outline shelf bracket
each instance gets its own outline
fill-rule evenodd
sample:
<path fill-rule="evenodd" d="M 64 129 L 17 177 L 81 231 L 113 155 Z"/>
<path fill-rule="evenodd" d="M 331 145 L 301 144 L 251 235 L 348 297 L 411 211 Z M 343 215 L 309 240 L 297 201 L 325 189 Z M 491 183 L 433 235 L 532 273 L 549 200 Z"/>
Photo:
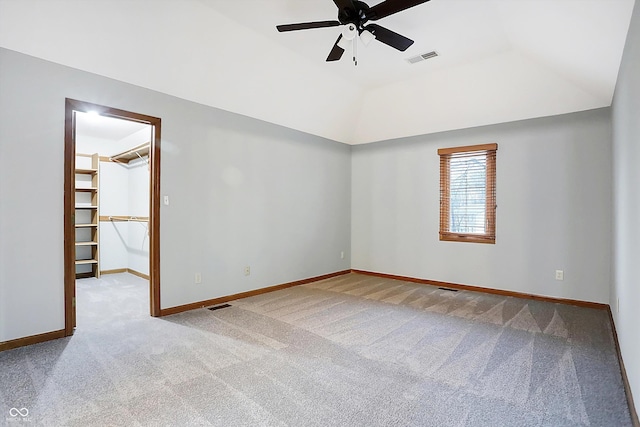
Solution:
<path fill-rule="evenodd" d="M 135 151 L 135 154 L 148 165 L 149 165 L 149 161 L 148 159 L 141 156 L 138 152 L 139 151 Z"/>

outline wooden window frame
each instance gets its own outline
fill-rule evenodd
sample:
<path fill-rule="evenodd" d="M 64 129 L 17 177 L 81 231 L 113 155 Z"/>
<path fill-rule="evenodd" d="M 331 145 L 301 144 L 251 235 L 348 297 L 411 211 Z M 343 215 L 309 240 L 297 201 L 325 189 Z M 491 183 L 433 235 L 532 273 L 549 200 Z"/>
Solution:
<path fill-rule="evenodd" d="M 478 243 L 495 244 L 496 236 L 496 155 L 498 147 L 496 143 L 439 149 L 438 154 L 440 158 L 440 217 L 439 240 L 444 241 L 471 242 Z M 450 225 L 450 159 L 457 154 L 473 154 L 486 154 L 486 190 L 485 213 L 485 233 L 459 233 L 449 231 Z"/>

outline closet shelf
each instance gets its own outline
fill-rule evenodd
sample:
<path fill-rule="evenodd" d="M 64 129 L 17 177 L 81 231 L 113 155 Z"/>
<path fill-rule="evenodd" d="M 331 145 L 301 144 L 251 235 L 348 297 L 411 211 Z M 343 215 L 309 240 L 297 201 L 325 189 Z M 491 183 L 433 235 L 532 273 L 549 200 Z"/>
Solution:
<path fill-rule="evenodd" d="M 99 196 L 100 188 L 99 178 L 100 172 L 100 153 L 87 154 L 75 153 L 78 167 L 75 171 L 74 198 L 80 197 L 74 200 L 76 221 L 75 226 L 75 239 L 74 246 L 75 252 L 76 278 L 94 277 L 100 278 L 99 247 L 99 208 L 100 200 Z M 85 158 L 90 158 L 91 162 L 87 163 Z"/>
<path fill-rule="evenodd" d="M 97 173 L 98 171 L 99 170 L 95 169 L 77 168 L 75 170 L 76 175 L 77 174 L 90 174 L 92 175 Z"/>
<path fill-rule="evenodd" d="M 145 143 L 124 152 L 115 155 L 110 157 L 111 161 L 115 162 L 128 164 L 129 162 L 138 158 L 142 158 L 149 155 L 150 147 L 150 143 Z"/>

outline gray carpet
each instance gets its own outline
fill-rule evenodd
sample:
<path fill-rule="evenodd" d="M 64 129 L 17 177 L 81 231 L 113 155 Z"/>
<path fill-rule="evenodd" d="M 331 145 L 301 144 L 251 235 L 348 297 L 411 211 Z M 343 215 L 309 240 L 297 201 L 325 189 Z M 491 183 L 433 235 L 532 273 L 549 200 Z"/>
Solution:
<path fill-rule="evenodd" d="M 61 426 L 148 425 L 297 426 L 631 426 L 608 317 L 606 311 L 463 291 L 449 292 L 433 287 L 352 274 L 232 302 L 230 307 L 214 311 L 201 309 L 159 319 L 148 317 L 148 282 L 126 273 L 78 282 L 78 330 L 73 337 L 0 353 L 0 423 Z M 28 416 L 24 419 L 10 408 L 28 408 Z"/>

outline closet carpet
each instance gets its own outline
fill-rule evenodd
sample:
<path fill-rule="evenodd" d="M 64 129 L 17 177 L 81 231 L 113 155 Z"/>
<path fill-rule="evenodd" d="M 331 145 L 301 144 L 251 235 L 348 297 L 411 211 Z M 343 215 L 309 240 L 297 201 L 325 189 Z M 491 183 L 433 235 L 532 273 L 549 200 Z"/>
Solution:
<path fill-rule="evenodd" d="M 67 426 L 183 426 L 187 425 L 256 426 L 631 426 L 607 312 L 600 310 L 463 291 L 451 292 L 435 287 L 351 274 L 232 302 L 231 307 L 215 310 L 200 309 L 163 318 L 148 317 L 148 282 L 125 273 L 78 281 L 78 327 L 75 336 L 0 353 L 0 424 Z M 25 420 L 10 408 L 29 409 Z"/>

